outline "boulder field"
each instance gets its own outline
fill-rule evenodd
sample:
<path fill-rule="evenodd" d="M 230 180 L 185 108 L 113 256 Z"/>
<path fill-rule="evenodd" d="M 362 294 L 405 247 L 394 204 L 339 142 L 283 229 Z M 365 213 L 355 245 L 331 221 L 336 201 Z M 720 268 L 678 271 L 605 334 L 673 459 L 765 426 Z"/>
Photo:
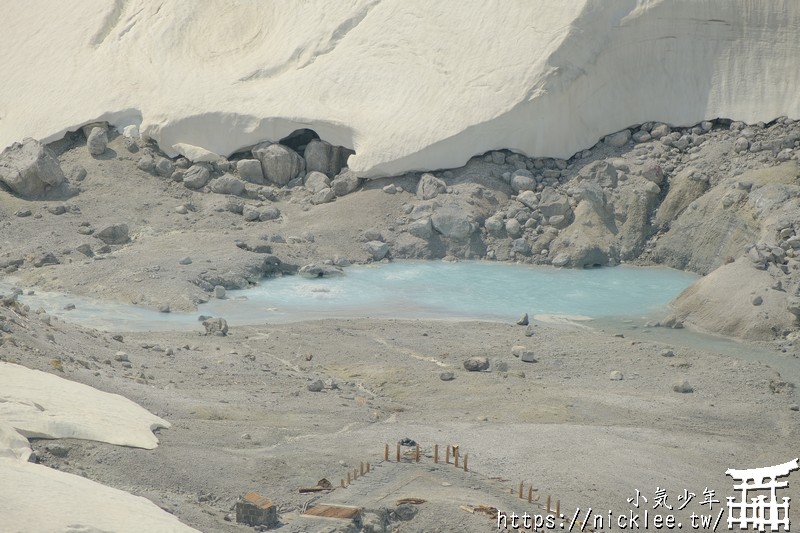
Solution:
<path fill-rule="evenodd" d="M 131 127 L 120 133 L 107 124 L 95 124 L 47 146 L 29 138 L 0 153 L 0 221 L 5 239 L 0 245 L 0 267 L 33 286 L 116 299 L 161 309 L 192 309 L 219 287 L 230 289 L 249 287 L 265 275 L 296 272 L 323 275 L 353 263 L 399 259 L 479 259 L 582 268 L 621 264 L 664 265 L 705 275 L 677 299 L 663 326 L 689 326 L 738 338 L 771 339 L 796 335 L 800 290 L 800 188 L 797 152 L 800 141 L 800 122 L 782 117 L 770 123 L 747 124 L 721 119 L 681 128 L 651 121 L 608 135 L 591 148 L 564 159 L 527 157 L 509 150 L 489 151 L 459 168 L 370 179 L 361 178 L 346 166 L 352 151 L 323 141 L 312 130 L 302 130 L 278 143 L 262 143 L 230 157 L 200 163 L 166 155 Z"/>

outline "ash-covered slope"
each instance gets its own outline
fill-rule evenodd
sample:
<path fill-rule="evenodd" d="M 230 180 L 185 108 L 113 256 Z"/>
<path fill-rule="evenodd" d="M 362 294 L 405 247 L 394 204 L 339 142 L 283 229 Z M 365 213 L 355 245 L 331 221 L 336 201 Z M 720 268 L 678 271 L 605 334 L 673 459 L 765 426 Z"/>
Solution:
<path fill-rule="evenodd" d="M 170 155 L 181 153 L 197 160 L 206 150 L 223 156 L 265 140 L 277 140 L 300 128 L 311 128 L 330 143 L 355 149 L 349 167 L 363 176 L 391 175 L 410 170 L 458 167 L 471 156 L 495 148 L 509 148 L 528 155 L 567 157 L 606 134 L 650 119 L 685 126 L 706 118 L 727 117 L 748 122 L 766 121 L 782 115 L 800 116 L 800 4 L 793 0 L 754 2 L 747 0 L 543 0 L 538 2 L 382 0 L 284 2 L 107 0 L 59 2 L 36 0 L 5 5 L 0 30 L 4 36 L 0 63 L 0 148 L 28 136 L 50 141 L 83 124 L 104 119 L 119 127 L 136 123 Z"/>

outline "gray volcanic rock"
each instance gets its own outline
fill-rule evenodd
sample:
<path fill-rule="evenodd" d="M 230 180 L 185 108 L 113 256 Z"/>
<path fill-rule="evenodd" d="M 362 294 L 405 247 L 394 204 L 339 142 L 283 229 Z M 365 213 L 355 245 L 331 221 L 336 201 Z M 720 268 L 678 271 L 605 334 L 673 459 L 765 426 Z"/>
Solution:
<path fill-rule="evenodd" d="M 26 139 L 21 143 L 14 143 L 0 153 L 0 181 L 10 188 L 14 193 L 24 198 L 35 198 L 43 195 L 52 188 L 57 186 L 64 182 L 65 177 L 57 159 L 51 150 L 34 139 Z"/>
<path fill-rule="evenodd" d="M 347 159 L 352 152 L 344 148 L 337 146 L 333 146 L 327 142 L 316 139 L 309 142 L 304 151 L 303 156 L 305 160 L 306 168 L 307 172 L 316 171 L 323 173 L 331 179 L 338 174 L 342 168 L 346 166 Z"/>
<path fill-rule="evenodd" d="M 263 143 L 253 148 L 252 152 L 254 157 L 260 161 L 264 177 L 269 181 L 277 185 L 283 186 L 287 184 L 305 170 L 305 161 L 296 152 L 289 148 L 280 144 L 267 143 Z"/>
<path fill-rule="evenodd" d="M 331 183 L 331 188 L 337 197 L 342 197 L 355 191 L 359 186 L 361 181 L 359 177 L 345 168 L 340 174 L 335 177 Z"/>
<path fill-rule="evenodd" d="M 106 244 L 112 245 L 120 244 L 124 244 L 130 241 L 128 224 L 120 223 L 122 224 L 114 224 L 104 228 L 95 234 L 96 237 Z"/>
<path fill-rule="evenodd" d="M 90 154 L 94 156 L 102 155 L 107 150 L 108 139 L 106 129 L 99 127 L 94 127 L 91 131 L 87 138 L 87 147 Z"/>
<path fill-rule="evenodd" d="M 184 174 L 183 181 L 184 186 L 191 189 L 199 189 L 207 185 L 211 178 L 211 174 L 206 165 L 196 164 L 187 169 Z"/>

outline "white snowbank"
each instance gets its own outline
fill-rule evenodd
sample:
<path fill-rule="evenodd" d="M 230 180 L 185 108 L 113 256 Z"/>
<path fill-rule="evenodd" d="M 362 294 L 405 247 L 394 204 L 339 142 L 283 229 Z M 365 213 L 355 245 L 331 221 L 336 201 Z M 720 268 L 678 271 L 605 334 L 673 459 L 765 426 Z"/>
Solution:
<path fill-rule="evenodd" d="M 312 128 L 326 141 L 356 149 L 349 166 L 364 177 L 394 174 L 413 169 L 457 167 L 473 155 L 495 148 L 510 148 L 529 155 L 565 157 L 593 144 L 603 135 L 650 119 L 686 126 L 707 118 L 725 117 L 752 122 L 784 116 L 800 117 L 800 3 L 795 0 L 547 0 L 531 1 L 445 0 L 311 0 L 303 2 L 213 0 L 157 2 L 142 0 L 31 0 L 5 3 L 0 23 L 3 45 L 0 61 L 0 148 L 28 136 L 51 141 L 87 122 L 106 119 L 120 128 L 133 123 L 170 154 L 227 154 L 264 140 L 276 140 L 299 128 Z"/>
<path fill-rule="evenodd" d="M 57 532 L 80 533 L 124 532 L 139 533 L 143 532 L 186 533 L 198 531 L 183 524 L 175 517 L 144 498 L 135 496 L 126 492 L 105 486 L 82 477 L 58 471 L 44 466 L 0 456 L 0 502 L 4 502 L 0 529 L 7 533 L 28 533 L 34 531 L 41 533 Z"/>
<path fill-rule="evenodd" d="M 46 438 L 73 438 L 93 440 L 120 445 L 152 449 L 158 445 L 158 440 L 152 432 L 155 428 L 171 426 L 168 422 L 150 413 L 135 403 L 119 395 L 106 393 L 82 384 L 66 380 L 54 375 L 12 364 L 0 362 L 0 422 L 12 427 L 25 437 Z M 0 446 L 4 440 L 3 433 L 0 433 Z"/>
<path fill-rule="evenodd" d="M 51 438 L 69 437 L 95 440 L 116 444 L 153 449 L 158 443 L 151 430 L 157 427 L 169 427 L 168 423 L 121 396 L 107 393 L 46 373 L 7 363 L 0 362 L 0 501 L 3 507 L 0 529 L 4 532 L 58 532 L 83 533 L 156 531 L 181 533 L 195 531 L 148 500 L 80 477 L 28 462 L 32 451 L 25 436 Z"/>

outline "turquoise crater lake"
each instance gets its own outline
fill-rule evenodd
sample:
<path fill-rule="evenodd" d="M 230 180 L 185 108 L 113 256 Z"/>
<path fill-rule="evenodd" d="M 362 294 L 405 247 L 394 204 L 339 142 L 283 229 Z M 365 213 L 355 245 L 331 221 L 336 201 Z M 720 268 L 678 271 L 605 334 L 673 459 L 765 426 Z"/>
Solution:
<path fill-rule="evenodd" d="M 74 296 L 42 292 L 21 296 L 20 300 L 34 308 L 42 307 L 48 312 L 64 319 L 100 329 L 139 331 L 201 328 L 197 315 L 222 316 L 231 324 L 253 324 L 327 318 L 410 318 L 516 320 L 523 312 L 532 315 L 578 315 L 593 318 L 649 315 L 665 310 L 668 303 L 699 277 L 693 274 L 661 267 L 632 267 L 624 266 L 587 269 L 569 269 L 490 262 L 397 261 L 393 263 L 347 267 L 342 276 L 308 279 L 297 275 L 266 279 L 258 286 L 250 289 L 228 291 L 226 298 L 201 305 L 196 314 L 174 312 L 166 314 L 150 309 Z M 76 306 L 72 311 L 63 309 L 68 302 Z"/>

